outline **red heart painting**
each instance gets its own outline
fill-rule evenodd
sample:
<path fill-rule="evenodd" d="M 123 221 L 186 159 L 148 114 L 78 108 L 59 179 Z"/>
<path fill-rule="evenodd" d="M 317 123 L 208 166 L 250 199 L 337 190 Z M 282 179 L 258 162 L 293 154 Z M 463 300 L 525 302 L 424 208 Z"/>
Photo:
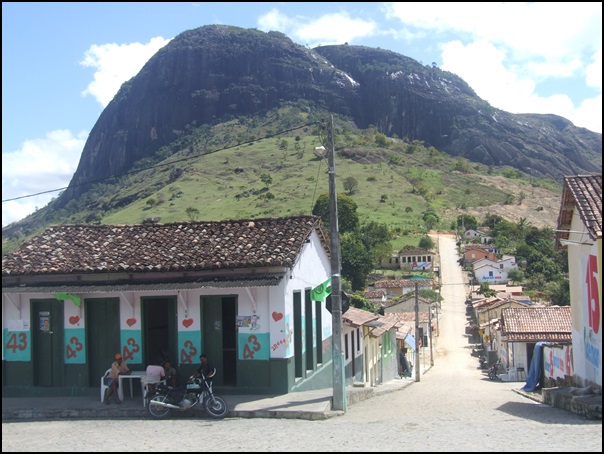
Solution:
<path fill-rule="evenodd" d="M 194 320 L 190 318 L 186 319 L 185 318 L 182 322 L 183 326 L 186 328 L 190 327 L 193 323 Z"/>
<path fill-rule="evenodd" d="M 130 318 L 126 320 L 127 325 L 131 327 L 136 324 L 137 320 L 134 318 Z"/>
<path fill-rule="evenodd" d="M 80 317 L 78 316 L 72 316 L 68 318 L 70 319 L 69 320 L 70 324 L 75 325 L 80 321 Z"/>
<path fill-rule="evenodd" d="M 272 315 L 272 317 L 274 320 L 276 322 L 282 319 L 283 317 L 283 313 L 277 312 L 273 312 Z"/>

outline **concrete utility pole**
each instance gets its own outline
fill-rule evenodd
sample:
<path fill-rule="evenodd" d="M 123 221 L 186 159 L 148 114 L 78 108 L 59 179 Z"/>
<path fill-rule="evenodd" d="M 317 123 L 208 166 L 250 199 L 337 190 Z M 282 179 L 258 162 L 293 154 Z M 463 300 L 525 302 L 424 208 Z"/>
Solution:
<path fill-rule="evenodd" d="M 415 381 L 418 382 L 420 381 L 420 370 L 419 347 L 420 340 L 419 337 L 419 301 L 418 286 L 418 282 L 415 282 L 415 335 Z"/>
<path fill-rule="evenodd" d="M 333 397 L 332 410 L 346 411 L 346 399 L 344 369 L 342 347 L 342 317 L 341 294 L 341 270 L 340 247 L 337 202 L 334 135 L 333 114 L 330 114 L 329 143 L 330 148 L 328 158 L 329 175 L 330 225 L 331 270 L 332 274 L 331 280 L 332 318 L 332 350 L 333 372 Z"/>
<path fill-rule="evenodd" d="M 429 319 L 428 328 L 429 332 L 430 352 L 430 365 L 434 367 L 433 350 L 432 329 L 432 323 L 431 325 L 432 315 L 432 304 L 431 302 L 428 306 L 429 315 Z"/>

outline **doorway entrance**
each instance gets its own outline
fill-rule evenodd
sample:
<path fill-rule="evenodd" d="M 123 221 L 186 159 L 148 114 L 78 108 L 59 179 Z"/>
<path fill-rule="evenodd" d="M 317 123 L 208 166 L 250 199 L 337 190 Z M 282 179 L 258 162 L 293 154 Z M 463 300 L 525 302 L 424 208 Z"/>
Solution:
<path fill-rule="evenodd" d="M 119 298 L 93 298 L 85 300 L 85 305 L 87 325 L 87 339 L 86 343 L 88 355 L 89 386 L 94 387 L 99 386 L 99 379 L 107 369 L 111 367 L 115 353 L 120 352 L 120 329 Z"/>
<path fill-rule="evenodd" d="M 213 383 L 220 386 L 237 386 L 237 329 L 236 325 L 237 301 L 236 296 L 213 296 L 209 297 L 202 297 L 201 306 L 203 325 L 203 350 L 217 369 L 217 373 Z"/>
<path fill-rule="evenodd" d="M 43 387 L 55 387 L 63 385 L 63 352 L 62 348 L 63 342 L 63 303 L 55 299 L 47 299 L 43 300 L 32 300 L 31 305 L 32 356 L 33 364 L 33 385 Z"/>
<path fill-rule="evenodd" d="M 146 297 L 141 299 L 141 305 L 143 321 L 143 359 L 145 367 L 150 364 L 162 363 L 168 359 L 174 364 L 178 364 L 177 333 L 177 302 L 176 297 Z"/>

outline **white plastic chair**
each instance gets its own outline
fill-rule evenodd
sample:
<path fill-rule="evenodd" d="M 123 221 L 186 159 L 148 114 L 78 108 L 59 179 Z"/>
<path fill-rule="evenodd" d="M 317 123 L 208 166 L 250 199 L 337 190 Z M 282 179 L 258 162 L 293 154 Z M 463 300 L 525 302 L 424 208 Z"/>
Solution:
<path fill-rule="evenodd" d="M 147 392 L 150 387 L 147 385 L 155 385 L 160 383 L 161 382 L 165 382 L 165 380 L 160 380 L 155 377 L 146 375 L 142 375 L 140 380 L 141 384 L 141 391 L 143 402 L 143 406 L 146 407 L 147 405 L 147 401 L 146 396 Z"/>
<path fill-rule="evenodd" d="M 100 383 L 100 394 L 101 402 L 104 402 L 104 400 L 105 390 L 110 387 L 106 385 L 105 382 L 106 377 L 108 376 L 111 371 L 111 368 L 108 368 L 101 378 Z"/>

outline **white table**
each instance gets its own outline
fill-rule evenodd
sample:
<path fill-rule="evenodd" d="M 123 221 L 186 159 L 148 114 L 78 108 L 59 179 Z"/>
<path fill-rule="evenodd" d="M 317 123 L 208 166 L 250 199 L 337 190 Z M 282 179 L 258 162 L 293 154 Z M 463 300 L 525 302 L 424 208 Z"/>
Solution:
<path fill-rule="evenodd" d="M 130 375 L 119 375 L 118 396 L 120 400 L 124 400 L 123 387 L 123 380 L 129 380 L 130 386 L 130 390 L 131 398 L 133 398 L 133 386 L 132 381 L 135 379 L 141 379 L 141 377 L 146 375 L 146 371 L 132 371 Z"/>

